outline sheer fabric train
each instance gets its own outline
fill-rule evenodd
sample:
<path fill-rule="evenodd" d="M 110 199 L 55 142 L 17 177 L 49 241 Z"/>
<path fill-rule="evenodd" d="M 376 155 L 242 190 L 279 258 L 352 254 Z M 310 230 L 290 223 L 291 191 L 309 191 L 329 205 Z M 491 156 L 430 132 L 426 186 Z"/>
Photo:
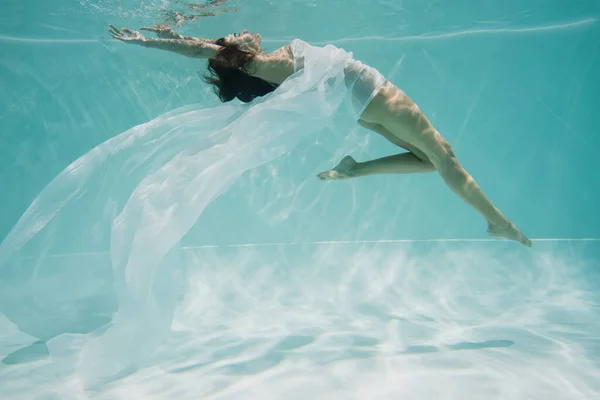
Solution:
<path fill-rule="evenodd" d="M 230 184 L 248 170 L 269 162 L 294 148 L 296 144 L 324 128 L 334 117 L 348 90 L 344 77 L 344 67 L 353 55 L 333 46 L 312 47 L 297 39 L 291 44 L 295 58 L 304 58 L 304 66 L 271 94 L 250 104 L 227 104 L 212 108 L 195 105 L 182 107 L 129 130 L 101 144 L 76 160 L 42 190 L 0 246 L 0 310 L 24 332 L 46 343 L 59 371 L 80 373 L 90 385 L 137 369 L 166 337 L 183 286 L 179 260 L 179 241 L 194 224 L 207 205 L 225 191 Z"/>

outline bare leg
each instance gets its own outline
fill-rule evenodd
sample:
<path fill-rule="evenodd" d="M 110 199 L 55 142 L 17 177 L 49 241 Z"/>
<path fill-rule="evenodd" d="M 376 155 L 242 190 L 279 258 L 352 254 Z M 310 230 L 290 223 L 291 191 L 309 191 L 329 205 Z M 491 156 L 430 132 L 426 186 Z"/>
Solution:
<path fill-rule="evenodd" d="M 423 135 L 421 150 L 425 152 L 449 188 L 464 201 L 478 211 L 488 221 L 488 235 L 516 241 L 528 247 L 532 246 L 531 241 L 520 232 L 514 224 L 499 211 L 490 201 L 476 182 L 460 163 L 451 147 L 436 130 Z"/>
<path fill-rule="evenodd" d="M 334 180 L 352 178 L 377 174 L 406 174 L 430 172 L 435 170 L 434 166 L 423 152 L 416 147 L 407 142 L 402 140 L 396 136 L 381 124 L 368 122 L 361 119 L 357 122 L 365 128 L 377 133 L 390 142 L 408 151 L 409 152 L 381 158 L 361 163 L 356 162 L 352 157 L 348 156 L 344 157 L 336 167 L 329 171 L 318 174 L 318 177 L 323 180 Z"/>
<path fill-rule="evenodd" d="M 322 172 L 317 176 L 323 180 L 335 180 L 353 178 L 377 174 L 407 174 L 431 172 L 435 170 L 434 165 L 428 161 L 424 161 L 409 152 L 377 159 L 361 163 L 357 162 L 350 156 L 344 157 L 336 167 L 329 171 Z"/>
<path fill-rule="evenodd" d="M 385 85 L 364 112 L 362 118 L 365 122 L 363 126 L 376 128 L 381 127 L 375 130 L 393 143 L 397 143 L 403 147 L 410 146 L 413 153 L 421 159 L 432 163 L 450 189 L 485 218 L 488 224 L 488 233 L 493 236 L 516 241 L 531 248 L 532 242 L 520 232 L 515 225 L 494 206 L 468 172 L 462 167 L 450 145 L 437 131 L 426 117 L 411 99 L 395 86 L 390 83 Z"/>

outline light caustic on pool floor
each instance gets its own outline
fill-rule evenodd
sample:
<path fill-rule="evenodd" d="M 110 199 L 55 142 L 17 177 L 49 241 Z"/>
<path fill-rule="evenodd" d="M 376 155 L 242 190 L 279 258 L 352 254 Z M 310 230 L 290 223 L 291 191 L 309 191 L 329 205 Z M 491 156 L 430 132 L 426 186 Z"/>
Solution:
<path fill-rule="evenodd" d="M 401 395 L 408 398 L 463 398 L 468 395 L 480 398 L 590 398 L 600 390 L 600 368 L 596 335 L 600 327 L 598 296 L 586 272 L 592 261 L 577 257 L 568 248 L 550 248 L 531 256 L 511 255 L 484 243 L 476 246 L 462 244 L 453 249 L 436 244 L 428 252 L 407 245 L 312 245 L 297 251 L 291 248 L 190 249 L 187 253 L 186 295 L 176 312 L 173 334 L 146 367 L 101 389 L 97 398 L 125 398 L 132 395 L 148 398 L 274 398 L 344 398 L 385 399 Z M 78 388 L 77 374 L 59 382 L 51 375 L 48 360 L 0 369 L 0 380 L 14 391 L 57 393 Z M 35 390 L 29 377 L 37 373 Z"/>

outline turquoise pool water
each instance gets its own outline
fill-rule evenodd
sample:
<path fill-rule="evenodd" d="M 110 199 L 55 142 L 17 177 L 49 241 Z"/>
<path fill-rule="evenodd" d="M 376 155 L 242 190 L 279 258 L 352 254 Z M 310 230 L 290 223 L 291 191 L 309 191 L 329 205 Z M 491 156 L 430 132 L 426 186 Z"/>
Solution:
<path fill-rule="evenodd" d="M 45 343 L 88 333 L 109 323 L 115 310 L 108 247 L 47 253 L 38 264 L 40 254 L 25 254 L 23 265 L 0 265 L 2 284 L 19 288 L 19 303 L 0 303 L 0 398 L 30 399 L 299 398 L 347 399 L 434 398 L 596 398 L 600 391 L 600 215 L 597 208 L 600 191 L 599 80 L 600 6 L 594 1 L 425 1 L 231 2 L 207 8 L 218 15 L 187 22 L 177 32 L 213 39 L 243 29 L 262 33 L 265 50 L 272 50 L 296 37 L 314 44 L 333 43 L 378 69 L 413 98 L 454 147 L 460 160 L 498 207 L 535 241 L 532 249 L 488 239 L 481 218 L 448 190 L 437 175 L 381 176 L 324 184 L 314 177 L 349 153 L 362 161 L 398 150 L 343 117 L 277 160 L 247 172 L 207 208 L 181 242 L 185 281 L 168 338 L 140 367 L 104 384 L 90 386 L 87 379 L 94 362 L 59 370 Z M 0 237 L 5 238 L 41 190 L 76 158 L 122 132 L 186 104 L 218 105 L 217 99 L 198 77 L 204 62 L 114 42 L 106 32 L 108 23 L 133 28 L 165 21 L 164 9 L 185 10 L 183 3 L 164 1 L 4 1 L 0 29 L 0 175 L 3 188 Z M 81 276 L 96 276 L 96 287 L 78 286 Z"/>

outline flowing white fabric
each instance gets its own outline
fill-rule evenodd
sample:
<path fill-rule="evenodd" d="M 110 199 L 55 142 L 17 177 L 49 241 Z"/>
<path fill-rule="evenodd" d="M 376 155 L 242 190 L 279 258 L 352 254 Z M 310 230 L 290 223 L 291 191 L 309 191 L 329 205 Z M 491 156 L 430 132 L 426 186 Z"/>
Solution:
<path fill-rule="evenodd" d="M 89 384 L 94 384 L 139 368 L 168 334 L 175 309 L 182 290 L 182 276 L 178 256 L 179 242 L 209 204 L 246 171 L 271 161 L 289 151 L 302 140 L 324 128 L 332 119 L 347 93 L 343 70 L 352 54 L 333 46 L 311 47 L 298 39 L 292 42 L 293 57 L 303 59 L 304 68 L 293 75 L 272 93 L 249 104 L 227 104 L 212 108 L 193 105 L 180 108 L 126 131 L 91 150 L 71 164 L 43 189 L 0 246 L 0 310 L 24 332 L 46 342 L 56 365 L 80 372 Z"/>

